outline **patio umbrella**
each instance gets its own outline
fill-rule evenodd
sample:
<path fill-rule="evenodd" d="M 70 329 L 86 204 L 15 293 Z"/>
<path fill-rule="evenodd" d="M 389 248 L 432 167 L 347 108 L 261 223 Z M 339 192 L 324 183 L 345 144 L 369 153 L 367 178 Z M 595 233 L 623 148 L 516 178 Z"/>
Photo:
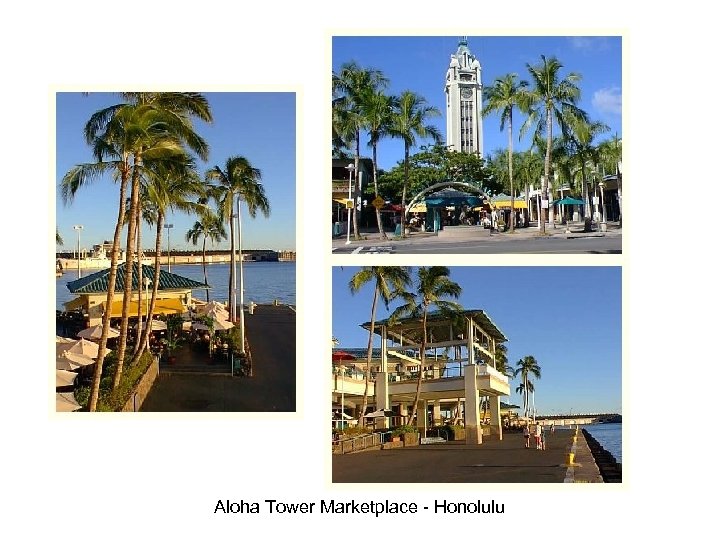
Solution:
<path fill-rule="evenodd" d="M 555 200 L 553 204 L 562 205 L 585 205 L 584 201 L 570 197 L 564 197 L 564 198 L 556 201 Z"/>
<path fill-rule="evenodd" d="M 206 315 L 213 311 L 223 311 L 227 312 L 225 305 L 216 301 L 212 301 L 208 303 L 201 305 L 196 308 L 196 313 Z"/>
<path fill-rule="evenodd" d="M 84 355 L 67 351 L 62 351 L 56 358 L 56 369 L 73 371 L 95 363 L 95 359 Z"/>
<path fill-rule="evenodd" d="M 74 397 L 73 393 L 56 393 L 56 412 L 72 412 L 82 408 L 77 402 Z"/>
<path fill-rule="evenodd" d="M 81 338 L 80 340 L 75 340 L 72 342 L 56 343 L 56 351 L 59 356 L 63 352 L 69 352 L 91 357 L 93 359 L 97 357 L 99 350 L 99 345 L 93 342 Z M 106 351 L 107 354 L 110 351 Z"/>
<path fill-rule="evenodd" d="M 151 331 L 156 331 L 167 330 L 167 325 L 164 321 L 153 319 L 151 322 Z M 147 324 L 147 321 L 143 321 L 142 327 L 144 331 Z M 137 324 L 135 324 L 133 328 L 137 328 Z"/>
<path fill-rule="evenodd" d="M 332 361 L 335 363 L 341 363 L 344 361 L 351 361 L 356 359 L 356 357 L 347 352 L 341 351 L 337 351 L 332 353 Z"/>
<path fill-rule="evenodd" d="M 76 378 L 77 378 L 78 374 L 71 371 L 66 370 L 56 369 L 56 388 L 64 387 L 73 385 Z"/>
<path fill-rule="evenodd" d="M 99 340 L 102 335 L 102 331 L 103 327 L 101 323 L 90 327 L 78 332 L 77 336 L 81 338 L 92 340 Z M 114 338 L 119 336 L 119 331 L 111 327 L 110 326 L 108 334 L 108 338 Z"/>
<path fill-rule="evenodd" d="M 392 410 L 384 409 L 379 409 L 375 411 L 364 415 L 365 418 L 373 418 L 392 417 L 394 414 Z"/>

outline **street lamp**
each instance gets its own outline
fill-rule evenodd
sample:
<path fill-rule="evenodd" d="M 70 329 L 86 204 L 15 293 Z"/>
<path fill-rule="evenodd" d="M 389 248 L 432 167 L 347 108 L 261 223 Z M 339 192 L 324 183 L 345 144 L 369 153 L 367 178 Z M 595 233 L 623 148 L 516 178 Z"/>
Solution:
<path fill-rule="evenodd" d="M 346 167 L 349 171 L 349 179 L 348 200 L 353 202 L 353 194 L 352 187 L 353 173 L 355 168 L 354 164 L 351 163 Z M 348 218 L 347 233 L 347 237 L 346 244 L 351 244 L 350 237 L 350 224 L 351 208 L 348 207 Z"/>
<path fill-rule="evenodd" d="M 77 243 L 77 249 L 78 271 L 78 278 L 82 277 L 81 276 L 81 271 L 80 248 L 80 233 L 83 229 L 83 225 L 74 225 L 73 229 L 77 231 L 78 240 Z"/>
<path fill-rule="evenodd" d="M 239 269 L 239 304 L 240 308 L 237 323 L 240 329 L 239 336 L 240 342 L 244 354 L 244 346 L 245 342 L 244 337 L 244 291 L 243 268 L 242 241 L 241 218 L 241 210 L 240 206 L 241 200 L 241 196 L 238 196 L 237 205 L 238 235 L 237 234 L 238 247 Z"/>
<path fill-rule="evenodd" d="M 170 272 L 170 229 L 174 228 L 172 224 L 167 223 L 162 226 L 167 230 L 167 238 L 168 238 L 167 242 L 168 272 Z"/>

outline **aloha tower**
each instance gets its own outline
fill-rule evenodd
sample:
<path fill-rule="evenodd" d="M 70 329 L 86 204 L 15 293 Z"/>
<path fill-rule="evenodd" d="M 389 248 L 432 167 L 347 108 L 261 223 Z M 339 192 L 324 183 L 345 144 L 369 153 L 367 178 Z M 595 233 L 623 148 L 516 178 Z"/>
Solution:
<path fill-rule="evenodd" d="M 479 61 L 470 51 L 467 45 L 467 35 L 459 41 L 456 53 L 451 55 L 450 65 L 447 71 L 445 86 L 447 127 L 446 134 L 447 145 L 451 150 L 474 154 L 483 157 L 483 140 L 481 116 L 482 108 L 482 96 L 481 67 Z"/>

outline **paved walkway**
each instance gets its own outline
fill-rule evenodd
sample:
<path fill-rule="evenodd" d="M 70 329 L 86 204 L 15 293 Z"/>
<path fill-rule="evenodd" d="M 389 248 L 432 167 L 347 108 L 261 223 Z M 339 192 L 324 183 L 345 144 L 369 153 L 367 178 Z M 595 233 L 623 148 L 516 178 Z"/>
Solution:
<path fill-rule="evenodd" d="M 492 232 L 490 236 L 474 237 L 465 238 L 457 237 L 439 238 L 435 233 L 413 232 L 405 239 L 394 236 L 393 231 L 386 231 L 388 235 L 388 240 L 383 240 L 377 230 L 361 230 L 361 240 L 355 240 L 351 234 L 351 244 L 357 247 L 370 245 L 377 246 L 389 246 L 410 243 L 425 243 L 429 241 L 444 243 L 461 243 L 465 241 L 476 241 L 499 242 L 510 240 L 516 240 L 537 238 L 540 233 L 536 222 L 531 222 L 529 227 L 515 228 L 514 232 Z M 564 224 L 556 224 L 555 228 L 550 224 L 546 224 L 546 236 L 555 236 L 571 238 L 585 238 L 595 236 L 603 236 L 607 237 L 618 236 L 622 234 L 622 228 L 618 222 L 607 222 L 607 231 L 583 232 L 584 226 L 583 222 L 571 222 L 568 229 Z M 333 238 L 332 243 L 333 248 L 346 247 L 346 236 Z"/>
<path fill-rule="evenodd" d="M 258 305 L 254 315 L 245 314 L 246 330 L 252 356 L 253 377 L 232 377 L 227 374 L 173 373 L 161 373 L 143 404 L 141 411 L 152 412 L 244 412 L 296 411 L 296 370 L 295 311 L 287 306 Z"/>
<path fill-rule="evenodd" d="M 342 455 L 332 455 L 332 482 L 373 483 L 565 483 L 567 475 L 567 457 L 572 444 L 573 430 L 558 430 L 554 434 L 547 433 L 547 450 L 537 451 L 532 444 L 530 449 L 524 448 L 524 437 L 519 433 L 506 433 L 503 441 L 489 440 L 478 446 L 470 446 L 461 441 L 388 450 L 369 451 Z M 575 462 L 581 465 L 573 470 L 575 482 L 595 482 L 602 481 L 581 433 L 578 440 Z M 587 451 L 579 451 L 583 446 Z"/>

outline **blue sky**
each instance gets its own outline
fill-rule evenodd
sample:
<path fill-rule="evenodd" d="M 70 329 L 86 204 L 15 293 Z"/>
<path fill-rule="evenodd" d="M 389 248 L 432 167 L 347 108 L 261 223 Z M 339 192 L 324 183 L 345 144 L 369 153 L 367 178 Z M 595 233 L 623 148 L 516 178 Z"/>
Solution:
<path fill-rule="evenodd" d="M 605 122 L 611 130 L 601 136 L 601 140 L 617 134 L 622 138 L 621 109 L 622 82 L 621 37 L 478 37 L 468 36 L 468 48 L 480 61 L 483 86 L 490 86 L 495 79 L 509 73 L 517 73 L 520 79 L 531 81 L 525 64 L 539 64 L 541 55 L 557 57 L 564 66 L 559 73 L 563 77 L 574 71 L 582 75 L 579 106 L 587 112 L 592 120 Z M 332 68 L 336 72 L 343 63 L 354 60 L 362 67 L 380 69 L 391 82 L 386 92 L 396 95 L 405 90 L 416 91 L 443 114 L 432 122 L 446 139 L 444 88 L 445 75 L 452 55 L 456 51 L 459 37 L 377 37 L 345 36 L 333 38 Z M 497 149 L 507 149 L 507 131 L 501 133 L 499 116 L 493 114 L 483 119 L 484 151 L 486 155 Z M 403 145 L 397 140 L 383 139 L 378 151 L 378 160 L 381 168 L 389 169 L 403 158 Z M 522 151 L 528 148 L 531 132 L 518 142 L 519 127 L 525 118 L 514 115 L 514 150 Z M 372 152 L 366 147 L 366 137 L 361 143 L 361 151 L 369 158 Z"/>
<path fill-rule="evenodd" d="M 483 309 L 507 337 L 508 357 L 512 366 L 525 355 L 533 355 L 542 369 L 541 379 L 535 382 L 536 405 L 540 413 L 597 412 L 621 412 L 622 343 L 621 338 L 621 269 L 617 267 L 482 267 L 459 266 L 451 268 L 450 278 L 460 284 L 463 290 L 459 301 L 464 309 Z M 333 267 L 332 334 L 341 342 L 337 347 L 367 347 L 367 332 L 358 325 L 370 320 L 373 287 L 369 284 L 355 295 L 350 294 L 348 284 L 357 267 Z M 395 302 L 387 312 L 383 306 L 378 306 L 378 319 L 385 318 L 397 306 Z M 521 396 L 513 391 L 520 383 L 511 380 L 513 390 L 512 403 L 521 404 Z M 375 346 L 381 345 L 376 337 Z"/>
<path fill-rule="evenodd" d="M 243 211 L 243 247 L 249 249 L 295 249 L 296 196 L 295 147 L 296 131 L 295 94 L 287 92 L 249 92 L 245 93 L 206 93 L 214 118 L 213 124 L 196 122 L 196 129 L 210 145 L 210 156 L 206 163 L 198 162 L 201 174 L 216 165 L 223 168 L 228 156 L 239 155 L 246 157 L 262 174 L 262 181 L 271 206 L 271 214 L 268 219 L 260 214 L 253 220 Z M 92 161 L 92 155 L 83 138 L 83 127 L 93 112 L 119 101 L 117 94 L 101 93 L 57 93 L 56 98 L 56 222 L 64 243 L 63 249 L 73 249 L 78 239 L 72 225 L 79 224 L 84 226 L 81 236 L 81 247 L 89 247 L 104 240 L 112 240 L 117 213 L 119 188 L 109 177 L 95 182 L 79 192 L 72 204 L 64 205 L 57 187 L 65 173 L 76 164 Z M 185 242 L 184 233 L 192 227 L 196 217 L 174 212 L 166 220 L 173 225 L 170 236 L 171 247 L 178 249 L 194 249 Z M 143 225 L 142 233 L 143 247 L 154 247 L 154 226 Z M 163 232 L 163 250 L 167 243 L 167 235 Z M 220 246 L 229 248 L 229 240 Z"/>

